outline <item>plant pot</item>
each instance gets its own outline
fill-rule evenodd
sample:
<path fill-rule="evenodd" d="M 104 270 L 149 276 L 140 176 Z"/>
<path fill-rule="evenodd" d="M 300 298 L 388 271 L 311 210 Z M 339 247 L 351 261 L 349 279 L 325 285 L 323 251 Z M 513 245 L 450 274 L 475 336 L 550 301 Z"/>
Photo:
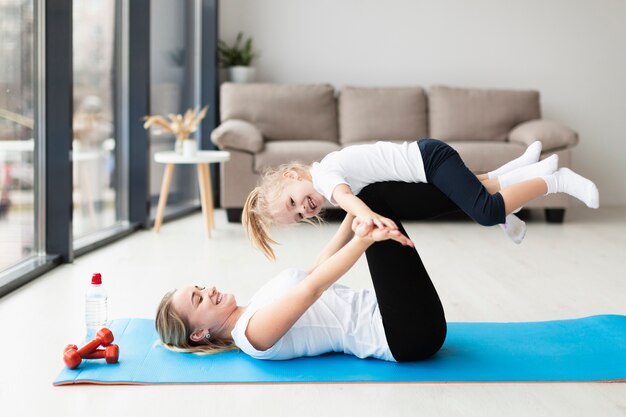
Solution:
<path fill-rule="evenodd" d="M 255 68 L 251 67 L 243 66 L 234 66 L 229 68 L 229 77 L 231 82 L 238 83 L 249 83 L 255 81 Z"/>
<path fill-rule="evenodd" d="M 229 68 L 219 68 L 218 75 L 218 79 L 219 85 L 223 84 L 224 82 L 228 82 L 229 80 Z"/>
<path fill-rule="evenodd" d="M 187 157 L 195 155 L 197 151 L 197 144 L 196 140 L 191 139 L 187 139 L 182 141 L 182 155 Z"/>
<path fill-rule="evenodd" d="M 182 154 L 183 152 L 183 144 L 184 140 L 182 139 L 177 139 L 176 138 L 174 151 L 179 154 Z"/>

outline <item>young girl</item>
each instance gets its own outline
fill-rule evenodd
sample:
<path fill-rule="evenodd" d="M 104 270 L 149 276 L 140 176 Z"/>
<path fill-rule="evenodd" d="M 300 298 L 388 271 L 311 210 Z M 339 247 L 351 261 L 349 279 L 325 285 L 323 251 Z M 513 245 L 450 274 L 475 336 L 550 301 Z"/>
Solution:
<path fill-rule="evenodd" d="M 395 220 L 400 230 L 380 229 L 364 223 L 356 224 L 353 216 L 348 214 L 339 228 L 340 243 L 309 271 L 286 269 L 261 288 L 246 306 L 238 305 L 234 295 L 219 292 L 215 287 L 190 286 L 165 294 L 157 310 L 155 324 L 163 345 L 174 350 L 199 353 L 215 353 L 238 348 L 256 359 L 281 360 L 341 351 L 361 358 L 372 357 L 390 361 L 412 361 L 426 358 L 437 352 L 445 340 L 446 322 L 442 305 L 435 288 L 416 250 L 410 247 L 410 243 L 389 198 L 398 188 L 430 199 L 434 203 L 426 207 L 412 207 L 418 218 L 428 218 L 457 209 L 448 199 L 428 184 L 384 183 L 369 186 L 362 192 L 363 200 L 378 212 Z M 357 290 L 335 283 L 358 259 L 365 251 L 374 289 Z M 353 236 L 352 226 L 357 227 L 357 235 Z"/>
<path fill-rule="evenodd" d="M 354 216 L 357 223 L 373 224 L 377 227 L 396 229 L 395 223 L 373 211 L 356 196 L 368 184 L 387 181 L 418 182 L 430 183 L 440 190 L 461 209 L 479 224 L 487 226 L 505 223 L 505 217 L 539 196 L 559 192 L 565 192 L 579 199 L 592 209 L 599 206 L 598 190 L 592 182 L 566 168 L 557 169 L 558 157 L 554 155 L 542 161 L 527 165 L 528 161 L 537 161 L 541 148 L 540 142 L 536 142 L 519 158 L 491 173 L 475 176 L 465 165 L 457 152 L 444 142 L 433 139 L 422 139 L 416 142 L 404 143 L 378 142 L 374 144 L 354 145 L 329 154 L 318 163 L 308 166 L 296 163 L 285 165 L 264 175 L 260 185 L 251 192 L 244 206 L 242 221 L 254 245 L 263 251 L 268 258 L 275 259 L 271 244 L 277 243 L 270 236 L 270 228 L 273 223 L 290 224 L 317 217 L 325 200 Z"/>

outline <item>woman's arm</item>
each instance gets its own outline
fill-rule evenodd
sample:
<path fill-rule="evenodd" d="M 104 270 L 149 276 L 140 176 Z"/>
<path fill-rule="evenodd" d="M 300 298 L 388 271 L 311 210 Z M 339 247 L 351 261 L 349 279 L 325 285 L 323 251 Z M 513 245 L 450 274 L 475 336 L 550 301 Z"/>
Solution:
<path fill-rule="evenodd" d="M 404 238 L 398 230 L 380 229 L 372 229 L 365 237 L 365 233 L 360 233 L 363 237 L 356 236 L 319 266 L 303 280 L 274 302 L 269 305 L 258 310 L 249 321 L 246 331 L 246 335 L 252 346 L 259 350 L 266 350 L 272 347 L 293 325 L 302 315 L 323 293 L 328 288 L 350 269 L 369 246 L 375 241 L 391 239 L 398 240 Z"/>
<path fill-rule="evenodd" d="M 313 264 L 305 271 L 309 274 L 313 272 L 317 266 L 321 264 L 331 256 L 347 244 L 354 235 L 353 228 L 353 224 L 356 226 L 362 223 L 368 224 L 367 222 L 363 222 L 358 219 L 355 223 L 355 217 L 353 214 L 347 213 L 338 230 L 328 243 L 322 250 Z M 407 244 L 413 247 L 413 242 L 404 236 L 392 234 L 389 238 L 397 241 L 402 244 Z M 358 197 L 353 197 L 358 200 L 362 202 Z"/>
<path fill-rule="evenodd" d="M 349 213 L 347 213 L 339 228 L 335 234 L 320 253 L 313 264 L 305 271 L 309 274 L 313 272 L 315 268 L 326 260 L 347 244 L 353 236 L 352 225 L 354 218 L 354 216 Z"/>

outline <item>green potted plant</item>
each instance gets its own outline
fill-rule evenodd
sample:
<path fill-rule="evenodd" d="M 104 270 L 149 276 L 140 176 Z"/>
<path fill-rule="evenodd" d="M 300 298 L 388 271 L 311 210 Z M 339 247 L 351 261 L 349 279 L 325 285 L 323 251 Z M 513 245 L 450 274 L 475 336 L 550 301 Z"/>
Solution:
<path fill-rule="evenodd" d="M 234 44 L 230 45 L 220 39 L 218 42 L 219 65 L 223 68 L 228 69 L 229 79 L 234 82 L 244 83 L 254 81 L 255 75 L 255 69 L 251 66 L 254 59 L 258 57 L 258 53 L 253 50 L 253 40 L 251 36 L 244 40 L 244 36 L 243 32 L 239 32 L 235 40 Z"/>

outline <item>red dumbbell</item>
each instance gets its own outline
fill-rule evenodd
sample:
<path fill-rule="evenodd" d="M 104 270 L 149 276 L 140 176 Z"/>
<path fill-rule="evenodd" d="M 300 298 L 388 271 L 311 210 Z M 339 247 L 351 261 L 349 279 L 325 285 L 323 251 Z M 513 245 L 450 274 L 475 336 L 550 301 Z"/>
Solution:
<path fill-rule="evenodd" d="M 97 333 L 95 338 L 79 349 L 77 349 L 76 345 L 70 345 L 66 346 L 63 356 L 64 361 L 67 367 L 73 369 L 79 366 L 83 358 L 86 358 L 87 355 L 93 352 L 100 346 L 107 346 L 111 344 L 114 339 L 112 332 L 106 328 L 102 328 Z"/>
<path fill-rule="evenodd" d="M 115 344 L 110 344 L 104 349 L 97 349 L 94 351 L 83 356 L 82 359 L 105 359 L 107 363 L 111 364 L 113 363 L 117 363 L 119 359 L 119 346 Z M 70 350 L 77 351 L 77 346 L 70 344 L 64 349 L 64 353 Z"/>
<path fill-rule="evenodd" d="M 117 363 L 119 358 L 119 349 L 118 345 L 114 344 L 110 344 L 104 349 L 98 349 L 90 353 L 83 357 L 83 359 L 100 359 L 104 358 L 108 364 Z"/>

